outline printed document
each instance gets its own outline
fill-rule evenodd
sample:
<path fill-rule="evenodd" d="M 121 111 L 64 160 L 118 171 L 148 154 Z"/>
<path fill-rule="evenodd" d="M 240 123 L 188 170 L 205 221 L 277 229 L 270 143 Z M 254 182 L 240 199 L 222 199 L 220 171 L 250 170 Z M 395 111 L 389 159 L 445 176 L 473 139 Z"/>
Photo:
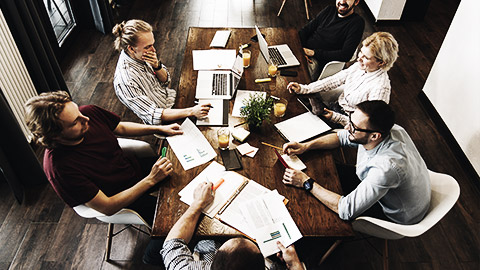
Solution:
<path fill-rule="evenodd" d="M 216 70 L 221 69 L 226 70 L 230 70 L 233 68 L 236 57 L 236 50 L 216 49 L 209 50 L 192 50 L 193 62 L 193 70 Z"/>
<path fill-rule="evenodd" d="M 184 134 L 167 137 L 167 140 L 173 151 L 184 169 L 188 170 L 205 163 L 215 158 L 217 154 L 205 137 L 189 118 L 186 118 L 180 127 Z"/>
<path fill-rule="evenodd" d="M 241 205 L 240 208 L 248 223 L 255 239 L 264 257 L 267 257 L 278 252 L 279 252 L 276 242 L 279 241 L 286 247 L 292 244 L 303 237 L 283 202 L 283 198 L 274 190 L 260 196 Z"/>

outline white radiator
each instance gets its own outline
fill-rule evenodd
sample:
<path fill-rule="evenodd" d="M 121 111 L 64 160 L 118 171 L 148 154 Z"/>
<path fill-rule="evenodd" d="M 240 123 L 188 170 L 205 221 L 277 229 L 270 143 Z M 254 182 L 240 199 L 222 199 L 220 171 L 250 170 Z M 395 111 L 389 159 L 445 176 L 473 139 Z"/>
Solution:
<path fill-rule="evenodd" d="M 37 95 L 36 91 L 20 54 L 3 15 L 2 11 L 0 9 L 0 65 L 1 69 L 0 76 L 0 87 L 4 96 L 17 120 L 27 140 L 30 141 L 30 133 L 26 125 L 24 118 L 25 113 L 24 108 L 24 104 L 29 98 Z"/>

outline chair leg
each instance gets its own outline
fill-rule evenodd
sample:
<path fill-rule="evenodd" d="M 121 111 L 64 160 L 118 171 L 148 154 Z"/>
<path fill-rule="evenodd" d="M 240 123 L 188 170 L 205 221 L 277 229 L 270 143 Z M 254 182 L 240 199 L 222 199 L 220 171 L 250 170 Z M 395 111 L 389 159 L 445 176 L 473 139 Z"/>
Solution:
<path fill-rule="evenodd" d="M 322 257 L 319 263 L 318 264 L 319 267 L 327 258 L 338 246 L 342 241 L 343 240 L 337 240 L 327 251 Z"/>
<path fill-rule="evenodd" d="M 277 15 L 277 17 L 279 17 L 283 8 L 286 1 L 287 0 L 283 0 L 281 7 Z"/>
<path fill-rule="evenodd" d="M 308 0 L 304 0 L 305 8 L 306 12 L 307 22 L 309 19 L 309 11 L 307 1 Z"/>
<path fill-rule="evenodd" d="M 107 239 L 105 255 L 105 261 L 110 261 L 111 246 L 112 242 L 114 226 L 114 224 L 110 223 L 108 225 Z"/>
<path fill-rule="evenodd" d="M 383 262 L 384 270 L 388 270 L 389 269 L 389 265 L 388 248 L 388 241 L 389 240 L 385 239 L 384 244 L 384 249 Z"/>

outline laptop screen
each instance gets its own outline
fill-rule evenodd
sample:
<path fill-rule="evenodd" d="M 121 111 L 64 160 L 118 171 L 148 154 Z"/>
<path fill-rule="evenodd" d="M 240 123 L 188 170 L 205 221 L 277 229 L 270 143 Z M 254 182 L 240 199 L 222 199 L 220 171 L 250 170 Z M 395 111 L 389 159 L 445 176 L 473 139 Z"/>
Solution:
<path fill-rule="evenodd" d="M 268 50 L 268 45 L 265 39 L 262 35 L 258 27 L 255 24 L 256 34 L 258 38 L 259 46 L 262 54 L 267 63 L 269 63 L 270 62 Z"/>

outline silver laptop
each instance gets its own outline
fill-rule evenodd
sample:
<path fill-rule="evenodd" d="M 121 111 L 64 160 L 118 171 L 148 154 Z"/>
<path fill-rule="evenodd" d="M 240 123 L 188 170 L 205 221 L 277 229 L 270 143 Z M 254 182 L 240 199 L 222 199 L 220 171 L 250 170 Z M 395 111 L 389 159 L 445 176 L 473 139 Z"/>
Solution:
<path fill-rule="evenodd" d="M 272 46 L 268 46 L 267 42 L 256 25 L 255 26 L 256 32 L 258 39 L 260 49 L 262 54 L 267 62 L 268 63 L 270 62 L 270 58 L 276 65 L 277 63 L 278 68 L 283 68 L 295 66 L 299 66 L 300 63 L 295 56 L 287 44 L 278 45 Z"/>
<path fill-rule="evenodd" d="M 231 70 L 199 70 L 198 72 L 195 99 L 231 99 L 234 95 L 236 91 L 244 70 L 243 67 L 243 60 L 241 55 L 237 55 L 236 59 L 233 66 Z"/>

